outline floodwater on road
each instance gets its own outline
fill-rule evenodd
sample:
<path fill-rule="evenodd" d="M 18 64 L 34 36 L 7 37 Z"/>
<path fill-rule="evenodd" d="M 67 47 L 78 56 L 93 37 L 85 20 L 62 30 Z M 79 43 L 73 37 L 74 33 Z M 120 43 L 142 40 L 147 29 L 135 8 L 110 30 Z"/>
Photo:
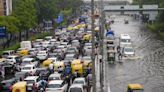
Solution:
<path fill-rule="evenodd" d="M 105 74 L 107 85 L 110 85 L 111 92 L 127 92 L 127 85 L 131 83 L 138 83 L 144 86 L 144 92 L 164 92 L 164 42 L 159 39 L 157 35 L 147 30 L 144 26 L 145 25 L 139 22 L 140 21 L 135 20 L 131 17 L 125 16 L 117 16 L 115 20 L 115 23 L 111 25 L 112 30 L 114 30 L 117 37 L 119 37 L 119 35 L 123 33 L 124 34 L 126 33 L 130 35 L 132 40 L 132 43 L 135 49 L 135 55 L 141 58 L 134 60 L 123 60 L 122 63 L 117 62 L 117 60 L 115 64 L 108 64 L 108 62 L 106 62 L 106 67 Z M 129 24 L 124 24 L 124 21 L 125 17 L 129 19 Z"/>

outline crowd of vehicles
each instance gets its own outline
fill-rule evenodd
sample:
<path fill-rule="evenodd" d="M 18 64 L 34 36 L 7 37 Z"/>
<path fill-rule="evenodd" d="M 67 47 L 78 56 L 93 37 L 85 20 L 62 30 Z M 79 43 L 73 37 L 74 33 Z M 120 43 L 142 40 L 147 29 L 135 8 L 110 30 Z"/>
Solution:
<path fill-rule="evenodd" d="M 91 86 L 91 73 L 92 69 L 91 52 L 92 47 L 91 38 L 91 34 L 90 30 L 87 29 L 87 24 L 83 22 L 79 22 L 75 24 L 74 25 L 74 26 L 71 25 L 67 27 L 69 28 L 64 28 L 55 34 L 51 36 L 48 36 L 42 39 L 37 39 L 34 41 L 22 41 L 20 45 L 21 45 L 19 49 L 16 51 L 12 50 L 8 51 L 4 51 L 1 59 L 0 60 L 0 64 L 1 68 L 0 71 L 0 75 L 2 80 L 0 82 L 0 90 L 6 92 L 31 92 L 29 91 L 36 92 L 90 92 L 89 90 Z M 5 79 L 9 74 L 13 78 L 9 79 Z M 6 69 L 8 67 L 11 69 Z M 10 71 L 8 70 L 14 70 L 12 71 L 8 72 Z M 63 30 L 65 31 L 67 32 L 63 32 Z M 7 66 L 7 65 L 7 64 L 11 66 Z"/>

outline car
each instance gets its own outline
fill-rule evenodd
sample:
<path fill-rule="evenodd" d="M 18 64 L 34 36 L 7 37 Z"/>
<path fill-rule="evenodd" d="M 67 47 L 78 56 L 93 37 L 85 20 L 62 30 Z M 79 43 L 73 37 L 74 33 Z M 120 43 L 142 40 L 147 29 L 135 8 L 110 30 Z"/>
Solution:
<path fill-rule="evenodd" d="M 72 44 L 71 45 L 76 47 L 80 45 L 79 40 L 72 40 Z"/>
<path fill-rule="evenodd" d="M 16 80 L 16 81 L 20 81 L 25 79 L 26 77 L 30 75 L 28 72 L 16 72 L 14 76 Z"/>
<path fill-rule="evenodd" d="M 83 77 L 77 77 L 79 78 L 75 78 L 73 82 L 73 84 L 79 84 L 84 86 L 85 84 L 87 87 L 87 83 L 85 78 Z"/>
<path fill-rule="evenodd" d="M 57 80 L 61 80 L 62 79 L 62 75 L 59 73 L 54 73 L 50 75 L 48 79 L 48 81 Z"/>
<path fill-rule="evenodd" d="M 68 49 L 67 47 L 66 53 L 69 54 L 74 54 L 72 53 L 77 54 L 78 54 L 78 51 L 76 47 L 69 47 Z"/>
<path fill-rule="evenodd" d="M 49 41 L 54 38 L 53 37 L 53 36 L 46 36 L 44 39 L 48 41 Z"/>
<path fill-rule="evenodd" d="M 23 80 L 27 82 L 27 89 L 28 91 L 32 90 L 32 88 L 34 85 L 37 89 L 38 87 L 38 83 L 40 80 L 39 76 L 29 76 Z"/>
<path fill-rule="evenodd" d="M 15 78 L 14 78 L 7 80 L 3 80 L 0 84 L 0 90 L 3 91 L 8 92 L 12 92 L 12 85 L 16 83 L 16 82 Z"/>
<path fill-rule="evenodd" d="M 131 38 L 129 34 L 121 34 L 120 36 L 119 43 L 120 47 L 124 47 L 128 45 L 129 45 L 133 44 L 131 42 Z"/>
<path fill-rule="evenodd" d="M 21 72 L 27 72 L 31 74 L 29 75 L 34 75 L 36 71 L 36 66 L 33 64 L 27 64 L 29 65 L 25 65 L 25 66 L 21 68 Z"/>
<path fill-rule="evenodd" d="M 87 89 L 82 86 L 83 85 L 77 84 L 72 84 L 69 89 L 68 92 L 87 92 Z"/>
<path fill-rule="evenodd" d="M 7 62 L 13 65 L 13 64 L 20 63 L 20 57 L 16 55 L 10 55 L 12 56 L 8 56 L 6 59 Z"/>
<path fill-rule="evenodd" d="M 75 54 L 66 54 L 65 60 L 70 61 L 71 61 L 78 58 L 79 57 Z"/>
<path fill-rule="evenodd" d="M 29 54 L 32 55 L 36 55 L 38 51 L 36 48 L 32 48 L 30 49 L 29 50 Z"/>
<path fill-rule="evenodd" d="M 123 50 L 123 56 L 127 57 L 132 56 L 136 55 L 135 54 L 134 48 L 132 47 L 124 47 Z"/>
<path fill-rule="evenodd" d="M 39 65 L 39 61 L 38 61 L 34 58 L 24 58 L 22 61 L 21 66 L 24 66 L 28 64 L 33 64 L 37 67 Z"/>
<path fill-rule="evenodd" d="M 6 50 L 8 51 L 3 51 L 2 54 L 2 58 L 6 58 L 11 55 L 15 54 L 15 51 L 13 50 Z"/>
<path fill-rule="evenodd" d="M 92 46 L 85 46 L 84 49 L 84 54 L 87 55 L 91 55 L 92 53 Z"/>
<path fill-rule="evenodd" d="M 40 51 L 38 52 L 36 57 L 40 60 L 46 60 L 48 57 L 48 52 L 44 50 L 45 51 Z"/>
<path fill-rule="evenodd" d="M 129 20 L 128 19 L 124 19 L 124 23 L 127 24 L 129 24 Z"/>
<path fill-rule="evenodd" d="M 46 87 L 46 92 L 67 92 L 68 86 L 68 84 L 63 80 L 53 80 L 49 82 L 47 88 Z"/>
<path fill-rule="evenodd" d="M 41 79 L 48 80 L 49 74 L 50 76 L 50 70 L 49 72 L 48 68 L 37 68 L 35 74 L 33 75 L 38 76 L 40 76 Z"/>

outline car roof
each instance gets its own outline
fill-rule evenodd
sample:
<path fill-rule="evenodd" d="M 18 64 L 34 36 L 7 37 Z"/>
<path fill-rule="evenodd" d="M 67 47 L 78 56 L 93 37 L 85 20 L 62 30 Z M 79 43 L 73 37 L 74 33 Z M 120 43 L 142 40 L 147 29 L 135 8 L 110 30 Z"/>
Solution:
<path fill-rule="evenodd" d="M 130 34 L 121 34 L 121 39 L 131 39 L 129 35 Z"/>
<path fill-rule="evenodd" d="M 55 74 L 52 74 L 48 77 L 60 77 L 62 75 L 58 73 L 53 73 Z"/>
<path fill-rule="evenodd" d="M 13 79 L 3 80 L 1 83 L 11 82 L 14 81 L 15 78 L 11 78 Z"/>
<path fill-rule="evenodd" d="M 36 65 L 33 64 L 28 64 L 23 67 L 32 67 Z"/>
<path fill-rule="evenodd" d="M 26 80 L 31 80 L 39 78 L 39 76 L 29 76 L 24 79 Z"/>
<path fill-rule="evenodd" d="M 77 78 L 74 79 L 76 80 L 85 80 L 85 78 L 81 77 Z"/>
<path fill-rule="evenodd" d="M 50 84 L 62 84 L 63 82 L 63 80 L 53 80 L 48 83 Z"/>
<path fill-rule="evenodd" d="M 31 61 L 35 58 L 24 58 L 23 61 L 25 60 L 26 61 Z"/>
<path fill-rule="evenodd" d="M 72 88 L 83 88 L 83 85 L 79 84 L 73 84 L 69 87 Z"/>

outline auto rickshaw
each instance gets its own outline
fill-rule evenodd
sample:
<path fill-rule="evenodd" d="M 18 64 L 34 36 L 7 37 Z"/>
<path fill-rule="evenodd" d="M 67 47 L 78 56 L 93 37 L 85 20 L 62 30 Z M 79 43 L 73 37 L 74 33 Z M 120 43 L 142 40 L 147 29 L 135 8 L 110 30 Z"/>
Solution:
<path fill-rule="evenodd" d="M 26 87 L 27 83 L 24 81 L 19 82 L 15 83 L 12 87 L 12 92 L 26 92 Z"/>
<path fill-rule="evenodd" d="M 72 74 L 76 73 L 75 72 L 79 74 L 81 76 L 82 76 L 84 72 L 83 71 L 83 64 L 75 64 L 77 65 L 73 65 L 72 68 Z"/>
<path fill-rule="evenodd" d="M 52 61 L 54 60 L 48 59 L 42 62 L 44 63 L 42 64 L 44 68 L 45 67 L 49 67 L 50 64 L 54 62 Z"/>
<path fill-rule="evenodd" d="M 84 71 L 84 75 L 86 75 L 87 76 L 89 72 L 88 72 L 91 68 L 92 70 L 92 61 L 87 61 L 89 60 L 85 61 L 84 60 L 83 67 Z"/>
<path fill-rule="evenodd" d="M 143 92 L 144 90 L 142 85 L 138 84 L 128 84 L 128 88 L 127 92 Z"/>
<path fill-rule="evenodd" d="M 73 30 L 73 27 L 72 26 L 68 26 L 67 29 L 69 31 Z"/>
<path fill-rule="evenodd" d="M 107 53 L 107 60 L 114 63 L 115 59 L 115 51 L 113 50 L 108 50 Z"/>
<path fill-rule="evenodd" d="M 29 54 L 29 50 L 28 50 L 24 49 L 26 50 L 21 50 L 19 53 L 20 56 L 25 56 Z"/>
<path fill-rule="evenodd" d="M 60 61 L 56 62 L 54 62 L 54 70 L 58 70 L 59 71 L 60 67 L 63 71 L 65 67 L 64 62 Z"/>
<path fill-rule="evenodd" d="M 79 59 L 75 59 L 77 60 L 73 60 L 71 63 L 71 67 L 73 67 L 75 65 L 81 64 L 81 60 Z"/>
<path fill-rule="evenodd" d="M 91 35 L 89 34 L 87 34 L 83 36 L 83 40 L 88 42 L 89 41 L 91 40 Z"/>

